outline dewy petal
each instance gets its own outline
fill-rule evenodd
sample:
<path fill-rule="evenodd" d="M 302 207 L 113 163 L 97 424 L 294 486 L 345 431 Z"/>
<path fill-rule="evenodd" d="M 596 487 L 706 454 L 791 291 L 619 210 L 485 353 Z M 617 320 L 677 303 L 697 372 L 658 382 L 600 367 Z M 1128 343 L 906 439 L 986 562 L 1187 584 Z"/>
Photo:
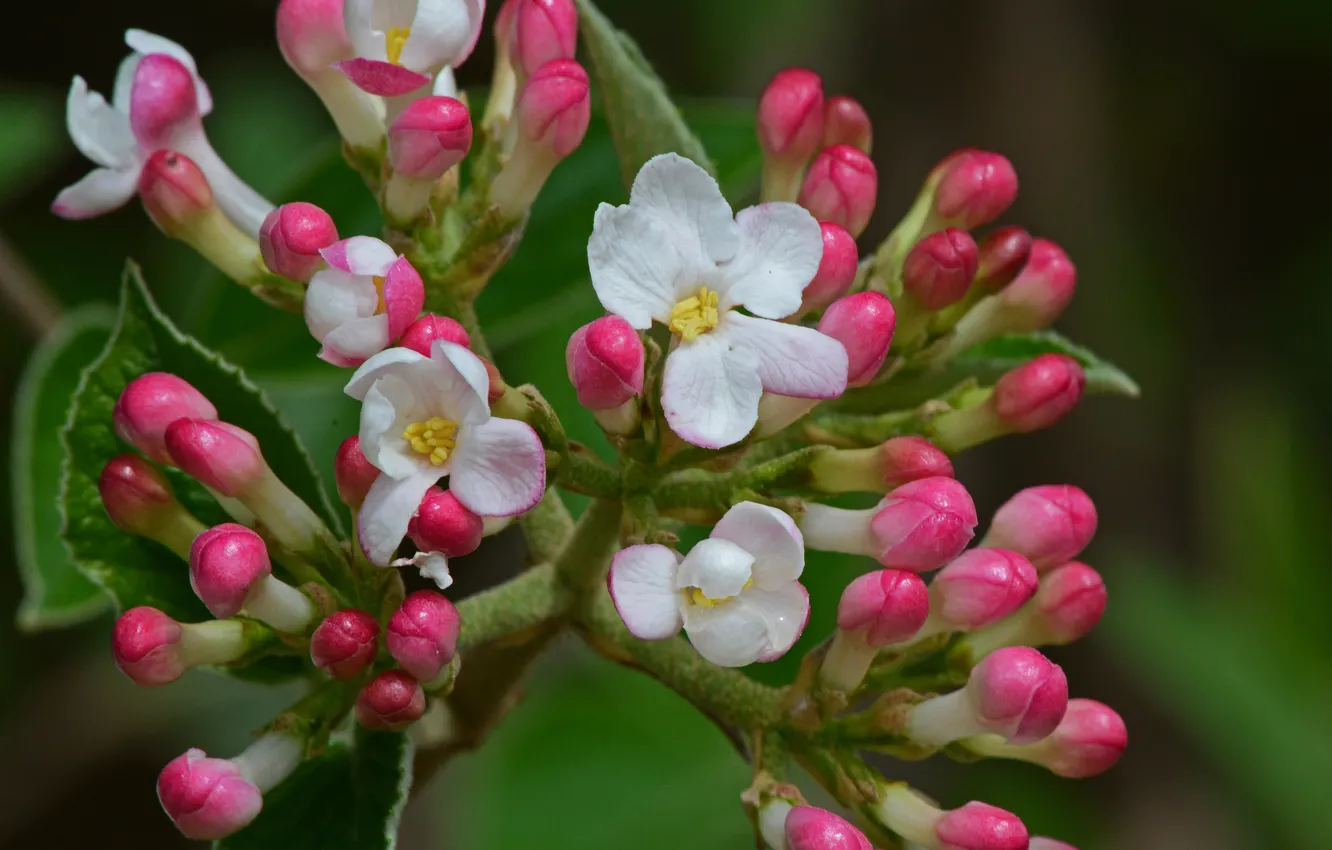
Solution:
<path fill-rule="evenodd" d="M 457 444 L 449 463 L 450 490 L 464 507 L 483 516 L 513 516 L 530 510 L 541 500 L 545 487 L 545 454 L 540 439 L 529 425 L 515 420 L 496 418 L 480 423 L 459 428 Z"/>
<path fill-rule="evenodd" d="M 429 417 L 413 394 L 410 384 L 398 376 L 389 374 L 375 381 L 365 396 L 360 417 L 359 438 L 362 451 L 371 464 L 392 478 L 405 479 L 430 466 L 421 456 L 412 451 L 402 435 L 408 424 Z M 432 467 L 436 479 L 447 473 L 448 466 Z"/>
<path fill-rule="evenodd" d="M 53 212 L 66 219 L 82 219 L 95 217 L 121 207 L 137 193 L 138 169 L 120 170 L 98 168 L 89 173 L 79 181 L 61 191 L 52 205 Z"/>
<path fill-rule="evenodd" d="M 431 348 L 431 380 L 428 388 L 434 404 L 438 404 L 447 417 L 462 424 L 480 424 L 490 419 L 488 398 L 489 376 L 485 366 L 478 357 L 465 347 L 445 340 L 435 340 Z"/>
<path fill-rule="evenodd" d="M 484 5 L 476 0 L 417 0 L 415 14 L 410 33 L 400 56 L 400 64 L 413 69 L 432 73 L 445 65 L 456 66 L 462 62 L 476 39 L 476 30 L 480 29 Z"/>
<path fill-rule="evenodd" d="M 757 407 L 763 388 L 759 375 L 760 367 L 748 352 L 732 350 L 718 332 L 702 335 L 692 342 L 681 343 L 667 358 L 663 374 L 662 399 L 663 412 L 671 429 L 685 441 L 707 448 L 719 448 L 740 442 L 757 422 Z"/>
<path fill-rule="evenodd" d="M 676 635 L 682 626 L 679 604 L 680 594 L 676 587 L 676 572 L 679 564 L 678 555 L 666 546 L 654 544 L 630 546 L 616 553 L 611 566 L 608 581 L 609 592 L 619 614 L 631 634 L 643 640 L 661 640 Z"/>
<path fill-rule="evenodd" d="M 344 22 L 350 40 L 357 56 L 380 61 L 387 61 L 386 47 L 384 31 L 375 26 L 374 11 L 380 0 L 344 0 Z M 391 26 L 410 26 L 410 19 L 389 24 Z"/>
<path fill-rule="evenodd" d="M 630 196 L 630 205 L 634 208 L 651 214 L 669 229 L 678 249 L 687 257 L 696 252 L 700 260 L 718 263 L 731 259 L 739 248 L 739 235 L 732 211 L 722 194 L 717 181 L 696 163 L 677 154 L 668 153 L 656 156 L 646 162 L 635 177 Z"/>
<path fill-rule="evenodd" d="M 377 276 L 384 276 L 398 258 L 397 253 L 383 241 L 370 236 L 354 236 L 336 242 L 320 251 L 321 256 L 329 265 L 356 275 Z"/>
<path fill-rule="evenodd" d="M 676 586 L 680 589 L 696 587 L 706 596 L 718 600 L 736 596 L 751 579 L 754 556 L 733 542 L 718 538 L 708 538 L 696 544 L 682 562 L 676 576 Z"/>
<path fill-rule="evenodd" d="M 137 144 L 132 133 L 127 115 L 112 108 L 99 93 L 89 91 L 85 80 L 76 76 L 73 80 L 67 97 L 66 110 L 67 125 L 72 141 L 83 155 L 97 164 L 108 168 L 125 169 L 138 164 Z"/>
<path fill-rule="evenodd" d="M 198 73 L 197 65 L 189 51 L 177 43 L 163 37 L 138 29 L 128 29 L 125 34 L 125 43 L 135 52 L 143 55 L 154 54 L 165 54 L 177 60 L 190 71 L 195 80 L 197 104 L 200 116 L 207 116 L 212 110 L 212 100 L 210 91 Z"/>
<path fill-rule="evenodd" d="M 372 357 L 355 372 L 344 389 L 346 394 L 358 400 L 364 400 L 372 385 L 380 378 L 387 375 L 395 375 L 413 386 L 420 382 L 421 371 L 430 369 L 430 359 L 408 348 L 396 347 L 386 350 Z"/>
<path fill-rule="evenodd" d="M 848 355 L 841 343 L 811 328 L 752 317 L 733 311 L 726 314 L 714 334 L 737 351 L 746 352 L 757 367 L 763 390 L 781 395 L 802 398 L 836 398 L 846 390 Z"/>
<path fill-rule="evenodd" d="M 808 592 L 800 582 L 790 581 L 778 588 L 770 590 L 755 588 L 745 591 L 737 602 L 760 616 L 767 626 L 768 646 L 758 657 L 759 661 L 772 661 L 784 655 L 799 638 L 808 620 L 810 609 Z"/>
<path fill-rule="evenodd" d="M 378 314 L 348 322 L 331 331 L 322 341 L 323 347 L 319 354 L 320 358 L 339 366 L 348 367 L 361 364 L 370 357 L 384 350 L 390 343 L 389 319 L 385 314 Z"/>
<path fill-rule="evenodd" d="M 648 329 L 654 318 L 666 323 L 675 304 L 677 291 L 699 278 L 700 267 L 687 259 L 675 241 L 671 230 L 655 217 L 632 206 L 613 206 L 603 203 L 596 212 L 593 232 L 587 248 L 590 276 L 598 298 L 606 310 L 621 316 L 637 329 Z"/>
<path fill-rule="evenodd" d="M 754 556 L 755 562 L 752 569 L 755 586 L 765 590 L 775 590 L 800 577 L 804 564 L 804 548 L 802 535 L 792 518 L 776 508 L 747 501 L 734 505 L 713 528 L 709 537 L 733 542 Z"/>
<path fill-rule="evenodd" d="M 311 334 L 321 342 L 338 327 L 357 319 L 373 316 L 378 304 L 378 294 L 374 285 L 369 278 L 353 275 L 338 268 L 325 268 L 315 273 L 309 284 L 304 301 L 304 317 Z"/>
<path fill-rule="evenodd" d="M 387 475 L 380 475 L 371 487 L 358 514 L 358 538 L 363 551 L 372 563 L 381 566 L 388 566 L 396 550 L 405 536 L 409 522 L 418 509 L 425 494 L 438 479 L 438 471 L 428 468 L 402 479 L 394 479 Z"/>
<path fill-rule="evenodd" d="M 687 606 L 684 611 L 684 626 L 691 643 L 703 658 L 714 664 L 727 667 L 741 667 L 757 661 L 771 646 L 768 624 L 758 609 L 745 604 L 742 597 L 713 607 Z"/>
<path fill-rule="evenodd" d="M 734 257 L 721 268 L 727 286 L 720 306 L 724 309 L 741 304 L 755 315 L 772 320 L 785 317 L 799 310 L 804 288 L 811 282 L 820 264 L 823 247 L 822 232 L 818 221 L 805 209 L 793 203 L 767 203 L 741 210 L 736 219 L 739 231 L 739 247 Z"/>

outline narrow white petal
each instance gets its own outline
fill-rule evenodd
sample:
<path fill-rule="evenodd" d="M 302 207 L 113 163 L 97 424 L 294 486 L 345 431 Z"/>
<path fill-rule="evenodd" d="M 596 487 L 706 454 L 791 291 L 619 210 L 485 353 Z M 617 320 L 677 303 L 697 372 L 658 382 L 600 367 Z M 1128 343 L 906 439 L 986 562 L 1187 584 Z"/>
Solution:
<path fill-rule="evenodd" d="M 665 323 L 677 299 L 677 291 L 688 287 L 699 275 L 699 266 L 694 260 L 686 257 L 670 229 L 654 217 L 631 206 L 615 207 L 602 203 L 594 217 L 594 230 L 588 244 L 589 272 L 598 298 L 607 310 L 621 316 L 637 329 L 649 329 L 654 318 Z"/>
<path fill-rule="evenodd" d="M 453 579 L 449 570 L 447 558 L 442 552 L 419 552 L 411 558 L 403 558 L 392 561 L 390 566 L 399 567 L 416 567 L 424 578 L 433 581 L 440 590 L 445 590 L 453 584 Z"/>
<path fill-rule="evenodd" d="M 793 203 L 769 203 L 747 208 L 738 214 L 736 220 L 740 235 L 739 248 L 734 257 L 721 268 L 727 284 L 721 307 L 742 305 L 755 315 L 770 319 L 783 318 L 797 311 L 801 303 L 803 290 L 812 280 L 821 261 L 823 242 L 819 223 L 807 210 Z"/>
<path fill-rule="evenodd" d="M 731 541 L 749 552 L 756 559 L 752 569 L 755 584 L 759 589 L 773 590 L 793 581 L 802 574 L 804 563 L 804 548 L 802 536 L 794 521 L 785 513 L 773 507 L 747 501 L 734 505 L 712 529 L 711 538 Z"/>
<path fill-rule="evenodd" d="M 630 633 L 643 640 L 661 640 L 677 634 L 682 626 L 679 602 L 680 594 L 676 588 L 677 554 L 665 546 L 653 544 L 632 546 L 622 550 L 615 555 L 609 574 L 608 587 L 615 606 Z"/>
<path fill-rule="evenodd" d="M 720 337 L 735 350 L 746 352 L 758 368 L 758 374 L 763 390 L 781 395 L 803 398 L 833 398 L 841 395 L 846 387 L 848 360 L 845 348 L 837 341 L 811 328 L 752 317 L 733 311 L 726 314 L 713 336 Z"/>
<path fill-rule="evenodd" d="M 53 205 L 53 211 L 63 217 L 73 219 L 91 218 L 111 211 L 124 205 L 136 194 L 139 169 L 121 170 L 97 168 L 75 183 L 60 192 Z"/>
<path fill-rule="evenodd" d="M 682 562 L 676 577 L 676 585 L 678 589 L 697 588 L 706 596 L 714 600 L 721 600 L 738 595 L 753 575 L 751 570 L 755 560 L 754 556 L 741 547 L 730 541 L 718 538 L 708 538 L 696 544 Z"/>
<path fill-rule="evenodd" d="M 515 420 L 495 418 L 482 423 L 460 428 L 457 446 L 449 461 L 450 489 L 462 504 L 475 513 L 486 516 L 511 516 L 530 510 L 540 501 L 545 487 L 545 454 L 539 438 L 531 426 Z"/>
<path fill-rule="evenodd" d="M 447 473 L 448 466 L 432 467 L 420 454 L 413 451 L 402 434 L 409 424 L 429 417 L 412 390 L 410 384 L 397 376 L 392 374 L 383 376 L 372 384 L 363 401 L 360 419 L 359 437 L 362 450 L 369 462 L 390 477 L 401 479 L 413 476 L 427 467 L 433 468 L 436 479 Z"/>
<path fill-rule="evenodd" d="M 385 475 L 379 476 L 369 490 L 358 515 L 358 535 L 362 549 L 371 562 L 386 567 L 406 534 L 409 522 L 418 509 L 426 491 L 439 479 L 433 471 L 423 471 L 403 479 L 395 479 Z"/>
<path fill-rule="evenodd" d="M 650 213 L 668 227 L 680 251 L 688 256 L 696 253 L 701 258 L 716 264 L 730 259 L 736 254 L 739 243 L 738 230 L 730 207 L 723 196 L 717 182 L 701 166 L 672 152 L 651 158 L 640 170 L 631 188 L 630 203 L 635 209 Z"/>
<path fill-rule="evenodd" d="M 757 422 L 757 407 L 763 388 L 759 375 L 760 366 L 747 351 L 732 350 L 717 332 L 702 335 L 692 342 L 682 343 L 668 356 L 663 373 L 662 404 L 665 417 L 672 430 L 684 440 L 702 447 L 719 448 L 740 442 Z"/>
<path fill-rule="evenodd" d="M 432 95 L 456 98 L 458 97 L 458 88 L 454 74 L 451 67 L 446 66 L 438 73 L 432 86 Z"/>
<path fill-rule="evenodd" d="M 316 272 L 310 281 L 303 306 L 305 320 L 312 335 L 321 342 L 337 328 L 356 319 L 373 316 L 378 304 L 378 292 L 369 278 L 353 275 L 339 269 L 328 267 Z"/>
<path fill-rule="evenodd" d="M 758 661 L 771 661 L 784 655 L 798 639 L 807 622 L 810 608 L 807 590 L 799 582 L 791 581 L 775 589 L 767 590 L 755 587 L 745 591 L 737 601 L 760 616 L 767 627 L 768 645 L 759 656 Z"/>
<path fill-rule="evenodd" d="M 142 57 L 141 53 L 133 52 L 124 59 L 118 69 L 113 90 L 112 105 L 116 111 L 126 115 L 129 115 L 134 77 Z"/>
<path fill-rule="evenodd" d="M 689 606 L 684 610 L 684 626 L 691 643 L 703 658 L 717 665 L 727 667 L 741 667 L 757 661 L 770 647 L 769 629 L 766 622 L 758 611 L 749 606 L 741 604 L 741 600 L 734 600 L 713 607 Z"/>
<path fill-rule="evenodd" d="M 428 390 L 433 404 L 439 408 L 437 413 L 462 424 L 480 424 L 490 419 L 488 398 L 489 376 L 484 363 L 468 349 L 458 344 L 436 339 L 431 348 L 431 380 Z"/>
<path fill-rule="evenodd" d="M 396 347 L 384 351 L 367 360 L 353 375 L 344 389 L 345 394 L 362 401 L 370 388 L 381 376 L 392 374 L 412 384 L 418 383 L 421 370 L 430 368 L 430 359 L 408 348 Z"/>
<path fill-rule="evenodd" d="M 175 149 L 194 160 L 207 178 L 217 203 L 227 217 L 242 230 L 255 239 L 265 219 L 275 206 L 236 175 L 212 147 L 198 122 L 192 122 L 173 134 L 172 143 Z"/>
<path fill-rule="evenodd" d="M 110 168 L 125 169 L 135 165 L 138 159 L 136 142 L 131 131 L 127 114 L 115 111 L 99 93 L 89 91 L 86 82 L 80 77 L 75 77 L 67 97 L 66 110 L 67 127 L 73 142 L 83 155 L 99 165 Z"/>

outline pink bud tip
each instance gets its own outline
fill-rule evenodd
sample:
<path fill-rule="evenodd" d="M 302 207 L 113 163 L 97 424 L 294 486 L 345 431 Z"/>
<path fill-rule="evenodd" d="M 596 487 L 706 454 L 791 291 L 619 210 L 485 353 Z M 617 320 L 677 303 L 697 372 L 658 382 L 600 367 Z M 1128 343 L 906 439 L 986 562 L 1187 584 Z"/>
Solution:
<path fill-rule="evenodd" d="M 140 198 L 151 219 L 167 234 L 173 234 L 213 205 L 213 194 L 204 174 L 193 161 L 181 154 L 166 150 L 157 150 L 149 158 L 140 174 L 138 188 Z"/>
<path fill-rule="evenodd" d="M 867 291 L 844 297 L 833 303 L 822 316 L 817 327 L 820 332 L 839 341 L 848 353 L 848 386 L 858 386 L 866 384 L 876 376 L 888 352 L 896 325 L 896 315 L 890 300 L 880 293 Z"/>
<path fill-rule="evenodd" d="M 1071 562 L 1055 569 L 1045 576 L 1035 598 L 1037 611 L 1044 631 L 1054 643 L 1065 644 L 1080 639 L 1090 632 L 1101 619 L 1107 603 L 1107 591 L 1099 573 L 1087 565 L 1077 562 Z"/>
<path fill-rule="evenodd" d="M 410 594 L 390 619 L 387 628 L 386 641 L 390 654 L 407 671 L 421 681 L 432 681 L 454 657 L 460 628 L 460 621 L 456 606 L 442 595 L 432 590 L 421 590 Z"/>
<path fill-rule="evenodd" d="M 1108 706 L 1090 699 L 1073 699 L 1068 702 L 1067 710 L 1060 724 L 1040 749 L 1047 750 L 1043 762 L 1053 773 L 1068 778 L 1085 778 L 1101 774 L 1117 763 L 1128 743 L 1127 729 L 1120 715 Z"/>
<path fill-rule="evenodd" d="M 991 732 L 1001 735 L 1011 744 L 1027 744 L 1039 741 L 1054 732 L 1064 716 L 1068 702 L 1067 680 L 1063 670 L 1034 649 L 1019 646 L 999 649 L 987 656 L 972 670 L 967 687 L 977 711 L 977 721 Z"/>
<path fill-rule="evenodd" d="M 1005 287 L 1013 281 L 1027 263 L 1032 246 L 1031 235 L 1025 230 L 1014 225 L 998 229 L 986 236 L 978 245 L 979 265 L 976 284 L 988 291 L 996 291 Z"/>
<path fill-rule="evenodd" d="M 178 419 L 213 420 L 217 418 L 217 410 L 202 394 L 186 381 L 169 373 L 151 372 L 132 380 L 121 394 L 114 408 L 112 417 L 117 436 L 160 464 L 173 464 L 165 445 L 164 434 L 168 426 Z"/>
<path fill-rule="evenodd" d="M 1018 553 L 1002 549 L 977 548 L 965 552 L 942 569 L 930 586 L 938 607 L 937 615 L 950 627 L 967 631 L 974 630 L 1007 617 L 1032 598 L 1038 587 L 1038 573 L 1027 559 Z"/>
<path fill-rule="evenodd" d="M 978 248 L 970 235 L 964 230 L 950 228 L 926 236 L 913 247 L 905 259 L 902 274 L 904 288 L 927 310 L 939 310 L 962 299 L 972 284 L 979 266 Z"/>
<path fill-rule="evenodd" d="M 642 391 L 644 378 L 645 349 L 637 331 L 624 319 L 615 315 L 607 315 L 579 328 L 572 336 L 566 348 L 566 365 L 569 378 L 577 391 L 579 403 L 590 410 L 604 410 L 618 407 Z"/>
<path fill-rule="evenodd" d="M 854 236 L 859 236 L 867 226 L 875 206 L 877 191 L 877 171 L 866 153 L 849 145 L 835 145 L 822 151 L 813 162 L 807 174 L 800 193 L 799 203 L 821 221 L 831 221 L 844 227 Z"/>
<path fill-rule="evenodd" d="M 334 613 L 323 620 L 312 633 L 310 643 L 310 656 L 314 665 L 336 679 L 349 679 L 357 675 L 373 662 L 378 651 L 379 623 L 369 613 L 356 609 L 347 609 Z"/>
<path fill-rule="evenodd" d="M 530 78 L 522 89 L 516 109 L 520 130 L 530 140 L 538 143 L 559 158 L 567 157 L 581 143 L 590 121 L 590 87 L 588 75 L 578 62 L 568 59 L 557 59 L 542 65 Z"/>
<path fill-rule="evenodd" d="M 437 487 L 430 487 L 421 503 L 416 514 L 409 522 L 408 534 L 422 551 L 440 552 L 449 557 L 460 557 L 471 553 L 479 546 L 483 535 L 483 522 L 481 517 L 464 507 L 452 493 Z"/>
<path fill-rule="evenodd" d="M 1066 253 L 1056 243 L 1043 239 L 1032 240 L 1026 263 L 1013 281 L 1003 289 L 1000 297 L 1005 304 L 1020 307 L 1029 314 L 1028 323 L 1034 328 L 1047 327 L 1060 316 L 1074 297 L 1077 279 L 1076 268 Z"/>
<path fill-rule="evenodd" d="M 1016 197 L 1018 188 L 1017 175 L 1010 162 L 999 154 L 977 150 L 968 150 L 954 156 L 938 186 L 935 199 L 935 212 L 942 219 L 958 227 L 972 229 L 991 222 L 1011 206 Z"/>
<path fill-rule="evenodd" d="M 460 101 L 448 96 L 432 96 L 417 99 L 404 109 L 389 127 L 388 141 L 391 163 L 396 172 L 408 177 L 425 180 L 436 179 L 462 160 L 469 153 L 474 130 L 467 109 Z"/>
<path fill-rule="evenodd" d="M 811 70 L 792 68 L 777 73 L 760 97 L 757 113 L 757 127 L 759 142 L 766 157 L 791 166 L 801 166 L 808 162 L 821 147 L 824 130 L 824 96 L 821 78 Z"/>
<path fill-rule="evenodd" d="M 935 831 L 939 844 L 939 850 L 1028 850 L 1028 833 L 1021 820 L 1009 812 L 987 804 L 973 801 L 946 813 L 936 825 Z"/>
<path fill-rule="evenodd" d="M 502 397 L 506 390 L 506 384 L 497 366 L 489 359 L 479 357 L 486 369 L 489 382 L 488 389 L 488 403 L 492 405 Z"/>
<path fill-rule="evenodd" d="M 871 535 L 878 551 L 877 558 L 886 567 L 922 572 L 936 569 L 956 557 L 972 538 L 978 520 L 973 501 L 962 484 L 951 478 L 933 477 L 911 482 L 891 491 L 880 504 L 871 522 Z"/>
<path fill-rule="evenodd" d="M 109 517 L 120 528 L 133 534 L 144 535 L 154 530 L 163 519 L 163 509 L 168 508 L 175 500 L 170 484 L 163 473 L 152 464 L 136 455 L 124 454 L 113 458 L 103 469 L 98 482 L 99 494 Z"/>
<path fill-rule="evenodd" d="M 304 76 L 311 76 L 327 70 L 333 63 L 351 57 L 352 50 L 344 22 L 343 0 L 281 0 L 277 13 L 277 39 L 282 54 L 293 70 Z"/>
<path fill-rule="evenodd" d="M 929 613 L 929 593 L 924 581 L 916 574 L 902 570 L 885 569 L 859 576 L 848 585 L 841 596 L 837 613 L 838 628 L 848 631 L 867 628 L 866 640 L 869 645 L 876 647 L 908 640 L 920 630 Z"/>
<path fill-rule="evenodd" d="M 178 130 L 199 118 L 199 108 L 194 74 L 176 58 L 162 53 L 155 53 L 142 56 L 135 71 L 130 89 L 129 114 L 131 129 L 141 148 L 150 150 L 169 146 Z"/>
<path fill-rule="evenodd" d="M 357 699 L 356 714 L 361 724 L 367 728 L 378 730 L 400 730 L 419 719 L 425 713 L 426 703 L 425 693 L 415 678 L 400 670 L 391 670 L 380 674 L 362 689 Z"/>
<path fill-rule="evenodd" d="M 1077 848 L 1070 844 L 1050 838 L 1037 836 L 1031 838 L 1029 845 L 1029 850 L 1077 850 Z"/>
<path fill-rule="evenodd" d="M 519 0 L 513 7 L 511 56 L 525 77 L 531 75 L 547 63 L 559 59 L 574 59 L 577 39 L 577 13 L 572 0 Z"/>
<path fill-rule="evenodd" d="M 199 534 L 192 544 L 190 554 L 190 578 L 192 587 L 208 609 L 216 618 L 229 618 L 239 613 L 252 586 L 259 580 L 271 574 L 271 565 L 264 541 L 255 531 L 235 523 L 224 523 Z"/>
<path fill-rule="evenodd" d="M 243 776 L 235 764 L 229 760 L 210 758 L 200 749 L 191 749 L 166 765 L 157 779 L 157 791 L 160 804 L 183 835 L 195 840 L 217 840 L 232 834 L 249 824 L 262 809 L 262 795 L 258 788 Z"/>
<path fill-rule="evenodd" d="M 450 318 L 427 313 L 416 320 L 403 335 L 399 343 L 403 347 L 409 348 L 426 357 L 430 357 L 432 345 L 435 340 L 443 340 L 467 347 L 470 347 L 470 337 L 461 324 Z"/>
<path fill-rule="evenodd" d="M 831 812 L 813 806 L 795 806 L 787 815 L 784 826 L 787 850 L 874 850 L 864 834 L 846 820 Z"/>
<path fill-rule="evenodd" d="M 136 684 L 148 687 L 164 685 L 177 680 L 187 668 L 180 655 L 179 644 L 182 633 L 182 627 L 166 614 L 154 608 L 141 606 L 126 610 L 115 622 L 112 639 L 113 657 L 118 668 Z"/>
<path fill-rule="evenodd" d="M 277 207 L 268 214 L 259 231 L 259 245 L 265 265 L 274 273 L 293 281 L 307 283 L 323 262 L 320 251 L 338 241 L 338 234 L 332 218 L 321 208 L 305 202 L 293 202 Z"/>
<path fill-rule="evenodd" d="M 1056 354 L 1043 354 L 1002 376 L 996 384 L 993 396 L 994 409 L 999 418 L 1020 432 L 1027 433 L 1052 426 L 1073 410 L 1082 398 L 1086 382 L 1084 371 L 1078 362 L 1067 356 Z"/>
<path fill-rule="evenodd" d="M 191 419 L 177 419 L 166 428 L 164 441 L 170 457 L 182 470 L 203 484 L 227 496 L 235 496 L 264 477 L 267 468 L 258 448 L 258 442 L 251 434 L 229 423 Z"/>
<path fill-rule="evenodd" d="M 352 436 L 343 441 L 336 454 L 334 470 L 337 489 L 340 499 L 349 506 L 358 508 L 381 471 L 372 465 L 361 450 L 358 436 Z"/>
<path fill-rule="evenodd" d="M 890 439 L 880 446 L 879 454 L 880 474 L 888 489 L 892 490 L 912 481 L 933 477 L 954 477 L 953 467 L 948 455 L 924 438 L 909 436 Z"/>
<path fill-rule="evenodd" d="M 850 145 L 870 154 L 872 143 L 872 122 L 866 110 L 857 100 L 848 96 L 836 96 L 827 101 L 824 111 L 824 130 L 823 143 L 825 147 L 841 144 Z"/>
<path fill-rule="evenodd" d="M 855 240 L 845 228 L 832 222 L 820 222 L 823 239 L 823 252 L 818 269 L 813 279 L 803 292 L 802 312 L 824 309 L 849 289 L 856 275 L 859 258 Z"/>

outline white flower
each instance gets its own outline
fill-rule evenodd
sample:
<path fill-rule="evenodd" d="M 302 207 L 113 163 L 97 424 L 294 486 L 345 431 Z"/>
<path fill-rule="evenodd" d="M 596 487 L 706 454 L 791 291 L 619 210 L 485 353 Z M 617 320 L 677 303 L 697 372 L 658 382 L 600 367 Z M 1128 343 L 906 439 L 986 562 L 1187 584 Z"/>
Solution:
<path fill-rule="evenodd" d="M 475 513 L 487 516 L 512 516 L 533 508 L 541 498 L 545 487 L 545 455 L 537 434 L 526 423 L 491 417 L 487 401 L 488 377 L 484 364 L 465 347 L 437 339 L 428 358 L 407 348 L 392 348 L 373 356 L 354 374 L 345 391 L 362 402 L 359 438 L 365 457 L 382 472 L 368 492 L 358 517 L 359 541 L 370 561 L 388 566 L 427 490 L 444 476 L 450 477 L 449 487 L 460 503 Z"/>
<path fill-rule="evenodd" d="M 311 279 L 304 301 L 304 316 L 312 335 L 323 344 L 318 356 L 331 364 L 345 367 L 358 366 L 371 356 L 382 351 L 403 334 L 421 311 L 424 301 L 424 283 L 408 260 L 378 238 L 358 236 L 337 242 L 319 252 L 329 266 L 315 273 Z"/>
<path fill-rule="evenodd" d="M 696 164 L 672 153 L 649 159 L 634 181 L 628 206 L 601 204 L 587 252 L 593 285 L 603 306 L 644 330 L 655 320 L 669 326 L 677 339 L 663 370 L 662 407 L 670 427 L 683 439 L 703 447 L 718 448 L 739 442 L 756 425 L 758 401 L 764 391 L 803 398 L 833 398 L 845 391 L 848 355 L 838 342 L 811 329 L 772 321 L 795 313 L 822 257 L 820 225 L 807 211 L 792 203 L 768 203 L 745 209 L 734 217 L 715 180 Z M 752 316 L 733 310 L 743 305 Z"/>
<path fill-rule="evenodd" d="M 479 36 L 485 5 L 484 0 L 346 0 L 344 10 L 346 26 L 356 57 L 335 64 L 355 85 L 372 94 L 389 97 L 406 94 L 430 84 L 435 75 L 445 69 L 460 65 L 471 52 Z"/>
<path fill-rule="evenodd" d="M 682 625 L 699 654 L 716 665 L 733 667 L 774 660 L 789 650 L 803 630 L 809 611 L 808 591 L 797 580 L 803 571 L 804 549 L 801 535 L 792 519 L 777 509 L 744 501 L 732 507 L 715 526 L 709 538 L 697 544 L 683 560 L 673 549 L 657 544 L 631 546 L 616 554 L 610 571 L 609 590 L 618 612 L 630 632 L 643 640 L 662 640 L 677 634 Z"/>

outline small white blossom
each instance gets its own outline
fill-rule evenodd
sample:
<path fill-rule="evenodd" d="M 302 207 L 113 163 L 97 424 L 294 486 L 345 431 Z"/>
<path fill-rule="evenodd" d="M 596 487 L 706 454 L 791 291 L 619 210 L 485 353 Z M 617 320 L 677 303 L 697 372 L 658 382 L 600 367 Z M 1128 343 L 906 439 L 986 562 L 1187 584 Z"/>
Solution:
<path fill-rule="evenodd" d="M 356 57 L 336 65 L 357 86 L 372 94 L 390 97 L 407 94 L 430 84 L 436 75 L 462 63 L 471 52 L 479 36 L 484 12 L 484 0 L 346 0 L 344 10 L 347 31 Z M 445 93 L 452 85 L 451 73 L 442 85 Z"/>

